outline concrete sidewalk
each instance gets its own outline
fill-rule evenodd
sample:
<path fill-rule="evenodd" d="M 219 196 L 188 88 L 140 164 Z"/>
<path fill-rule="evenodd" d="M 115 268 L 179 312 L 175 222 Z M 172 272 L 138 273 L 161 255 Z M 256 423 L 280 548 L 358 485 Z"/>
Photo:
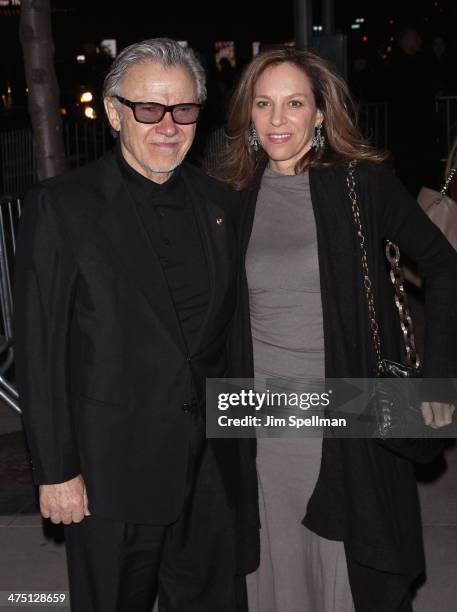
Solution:
<path fill-rule="evenodd" d="M 419 488 L 423 521 L 427 580 L 418 592 L 414 605 L 415 612 L 457 612 L 457 446 L 455 445 L 446 451 L 443 463 L 443 473 L 435 480 L 429 483 L 419 482 Z"/>
<path fill-rule="evenodd" d="M 68 590 L 65 553 L 63 542 L 58 543 L 54 538 L 44 532 L 43 521 L 39 515 L 0 516 L 0 591 L 22 592 L 27 591 L 40 591 L 59 592 Z M 40 607 L 39 610 L 70 610 L 69 607 Z M 0 610 L 18 611 L 19 607 L 0 607 Z"/>

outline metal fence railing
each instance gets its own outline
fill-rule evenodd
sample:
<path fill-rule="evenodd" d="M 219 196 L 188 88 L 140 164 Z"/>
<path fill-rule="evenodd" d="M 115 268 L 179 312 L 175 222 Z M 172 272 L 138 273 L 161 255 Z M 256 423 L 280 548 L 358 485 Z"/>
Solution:
<path fill-rule="evenodd" d="M 360 105 L 358 116 L 358 125 L 364 136 L 368 140 L 376 147 L 380 149 L 388 150 L 389 145 L 388 138 L 388 104 L 385 102 L 373 102 Z"/>
<path fill-rule="evenodd" d="M 36 181 L 36 162 L 35 158 L 32 133 L 30 127 L 24 127 L 17 129 L 7 130 L 0 132 L 0 195 L 13 194 L 21 194 L 31 185 Z"/>
<path fill-rule="evenodd" d="M 110 132 L 108 124 L 105 120 L 93 120 L 81 122 L 71 122 L 67 121 L 63 123 L 64 133 L 65 151 L 67 160 L 70 168 L 76 168 L 87 164 L 101 157 L 113 143 L 113 138 Z"/>
<path fill-rule="evenodd" d="M 447 157 L 453 142 L 457 137 L 457 96 L 444 96 L 436 99 L 435 110 L 437 119 L 438 139 L 443 156 Z"/>
<path fill-rule="evenodd" d="M 16 247 L 16 241 L 17 229 L 21 212 L 21 202 L 19 198 L 3 197 L 0 201 L 0 321 L 0 398 L 17 413 L 21 414 L 18 401 L 18 394 L 13 379 L 14 356 L 13 339 L 13 314 L 12 281 L 14 258 Z"/>
<path fill-rule="evenodd" d="M 34 151 L 32 131 L 29 125 L 24 127 L 0 131 L 0 195 L 16 195 L 23 194 L 36 180 L 36 163 Z M 112 146 L 113 140 L 108 125 L 105 120 L 98 120 L 79 122 L 64 120 L 63 125 L 65 152 L 69 168 L 76 168 L 95 160 L 101 156 Z"/>

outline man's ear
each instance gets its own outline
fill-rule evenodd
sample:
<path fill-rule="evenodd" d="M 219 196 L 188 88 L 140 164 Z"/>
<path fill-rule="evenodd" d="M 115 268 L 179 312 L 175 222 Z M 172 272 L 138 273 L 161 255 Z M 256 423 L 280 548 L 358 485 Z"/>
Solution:
<path fill-rule="evenodd" d="M 112 97 L 104 97 L 104 104 L 105 110 L 111 126 L 115 131 L 120 132 L 120 116 L 119 111 L 113 101 Z"/>

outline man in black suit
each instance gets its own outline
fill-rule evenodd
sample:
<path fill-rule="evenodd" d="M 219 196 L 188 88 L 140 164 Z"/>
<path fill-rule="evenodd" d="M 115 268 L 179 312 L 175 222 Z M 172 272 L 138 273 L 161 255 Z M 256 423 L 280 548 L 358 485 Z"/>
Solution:
<path fill-rule="evenodd" d="M 248 548 L 249 554 L 240 559 L 235 541 L 242 541 L 237 520 L 244 517 L 238 489 L 250 479 L 255 492 L 255 470 L 246 451 L 242 460 L 241 440 L 205 441 L 203 412 L 205 378 L 226 376 L 229 371 L 227 340 L 236 300 L 236 194 L 183 161 L 192 143 L 205 91 L 204 73 L 193 54 L 169 39 L 153 39 L 130 46 L 116 58 L 104 83 L 105 108 L 112 128 L 118 135 L 117 148 L 93 164 L 34 186 L 26 198 L 17 249 L 15 289 L 15 328 L 17 377 L 36 484 L 40 485 L 40 512 L 54 523 L 64 523 L 73 611 L 148 612 L 158 590 L 160 610 L 168 612 L 233 612 L 235 608 L 235 572 L 253 571 L 257 560 L 256 546 Z M 255 501 L 247 512 L 256 528 Z"/>

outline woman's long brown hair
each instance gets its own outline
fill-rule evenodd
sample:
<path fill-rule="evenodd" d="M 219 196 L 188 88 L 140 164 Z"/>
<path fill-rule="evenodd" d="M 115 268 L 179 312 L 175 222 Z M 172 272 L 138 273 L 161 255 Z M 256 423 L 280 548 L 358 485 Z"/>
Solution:
<path fill-rule="evenodd" d="M 213 174 L 236 189 L 242 189 L 250 184 L 258 166 L 268 159 L 264 150 L 254 152 L 248 143 L 248 139 L 255 84 L 260 76 L 268 67 L 284 63 L 290 63 L 302 70 L 309 79 L 317 107 L 323 114 L 323 134 L 325 138 L 324 148 L 317 151 L 312 147 L 297 163 L 295 169 L 296 174 L 302 172 L 308 167 L 328 166 L 346 159 L 365 160 L 380 162 L 386 159 L 387 155 L 371 146 L 362 135 L 352 119 L 355 114 L 354 105 L 345 82 L 326 61 L 311 51 L 302 51 L 291 48 L 280 48 L 262 52 L 253 59 L 246 68 L 233 94 L 229 108 L 227 127 L 228 145 L 223 158 L 223 162 Z"/>

